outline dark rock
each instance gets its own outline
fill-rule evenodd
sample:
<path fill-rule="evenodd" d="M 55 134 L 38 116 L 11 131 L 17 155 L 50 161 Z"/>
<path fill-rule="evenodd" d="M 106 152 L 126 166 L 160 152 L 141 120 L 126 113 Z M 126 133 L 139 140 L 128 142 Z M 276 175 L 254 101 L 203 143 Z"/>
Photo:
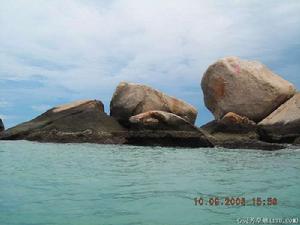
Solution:
<path fill-rule="evenodd" d="M 205 103 L 207 107 L 214 115 L 216 119 L 221 119 L 227 112 L 233 112 L 245 116 L 254 121 L 258 122 L 262 120 L 295 94 L 295 89 L 293 85 L 274 73 L 261 63 L 254 61 L 248 61 L 242 60 L 236 57 L 227 57 L 219 60 L 208 68 L 202 79 L 201 85 L 203 90 Z"/>
<path fill-rule="evenodd" d="M 281 149 L 287 147 L 283 145 L 269 143 L 261 141 L 257 131 L 257 125 L 252 121 L 245 117 L 240 116 L 231 112 L 227 114 L 220 120 L 215 120 L 201 127 L 201 128 L 211 136 L 207 136 L 212 143 L 216 146 L 228 148 L 251 149 L 272 150 L 276 150 Z"/>
<path fill-rule="evenodd" d="M 256 129 L 257 127 L 255 122 L 250 120 L 246 117 L 243 117 L 231 112 L 228 112 L 223 118 L 219 120 L 215 120 L 201 127 L 205 130 L 211 134 L 222 133 L 228 133 L 241 135 L 239 134 L 247 134 L 256 137 Z"/>
<path fill-rule="evenodd" d="M 190 148 L 207 147 L 212 147 L 214 146 L 207 137 L 204 133 L 199 130 L 199 132 L 191 131 L 181 131 L 157 130 L 159 131 L 153 130 L 146 130 L 142 131 L 130 131 L 126 139 L 126 144 L 132 145 L 143 146 L 155 146 L 178 147 L 186 147 Z"/>
<path fill-rule="evenodd" d="M 4 131 L 5 129 L 2 119 L 0 117 L 0 132 Z"/>
<path fill-rule="evenodd" d="M 272 143 L 264 142 L 259 140 L 253 139 L 254 140 L 248 139 L 242 139 L 238 140 L 235 138 L 233 139 L 228 139 L 225 141 L 221 142 L 218 144 L 216 145 L 218 146 L 230 149 L 256 149 L 260 150 L 273 151 L 282 149 L 287 148 L 287 146 L 282 144 Z"/>
<path fill-rule="evenodd" d="M 163 93 L 148 86 L 130 83 L 122 82 L 117 87 L 110 104 L 110 115 L 114 117 L 121 123 L 126 126 L 129 125 L 128 121 L 130 117 L 135 115 L 149 111 L 156 110 L 168 112 L 172 113 L 181 117 L 192 124 L 194 124 L 197 116 L 197 112 L 196 108 L 191 105 L 173 97 L 167 95 Z"/>
<path fill-rule="evenodd" d="M 105 114 L 103 105 L 100 101 L 92 100 L 87 101 L 81 101 L 56 107 L 51 109 L 34 119 L 11 128 L 2 133 L 0 139 L 5 140 L 17 140 L 22 139 L 34 141 L 45 142 L 70 143 L 71 142 L 79 143 L 86 142 L 90 143 L 113 144 L 144 145 L 142 146 L 162 146 L 197 147 L 209 147 L 213 146 L 202 132 L 197 129 L 192 131 L 186 131 L 162 130 L 148 131 L 150 130 L 135 130 L 129 131 L 118 123 L 116 119 Z M 169 116 L 163 112 L 161 115 L 166 115 L 162 118 L 169 118 L 170 128 L 174 125 L 171 121 L 176 117 L 176 121 L 181 121 L 181 128 L 184 128 L 183 119 L 179 118 L 175 115 Z M 187 122 L 186 127 L 193 126 Z M 156 128 L 162 128 L 162 125 Z"/>
<path fill-rule="evenodd" d="M 160 111 L 150 111 L 130 117 L 129 121 L 130 123 L 130 130 L 128 134 L 126 144 L 134 145 L 149 146 L 158 146 L 181 147 L 213 147 L 213 144 L 209 140 L 207 136 L 199 129 L 184 119 L 174 114 L 166 112 Z"/>
<path fill-rule="evenodd" d="M 260 130 L 260 134 L 263 140 L 271 142 L 286 143 L 293 143 L 296 138 L 300 137 L 300 93 L 297 94 L 281 106 L 262 121 L 259 124 Z"/>
<path fill-rule="evenodd" d="M 118 143 L 123 142 L 126 140 L 118 137 L 115 133 L 123 133 L 127 131 L 113 118 L 105 114 L 103 105 L 100 101 L 92 100 L 88 100 L 84 101 L 78 101 L 73 103 L 60 106 L 51 109 L 31 121 L 23 123 L 7 130 L 2 134 L 1 139 L 12 140 L 22 139 L 38 141 L 53 142 L 84 142 L 107 143 Z"/>
<path fill-rule="evenodd" d="M 300 136 L 297 138 L 296 138 L 293 144 L 298 145 L 300 145 Z"/>

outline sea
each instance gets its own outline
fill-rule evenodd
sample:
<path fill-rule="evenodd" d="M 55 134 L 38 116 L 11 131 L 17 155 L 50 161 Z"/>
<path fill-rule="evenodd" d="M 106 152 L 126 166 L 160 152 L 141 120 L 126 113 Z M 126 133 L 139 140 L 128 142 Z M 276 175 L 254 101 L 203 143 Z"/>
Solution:
<path fill-rule="evenodd" d="M 203 224 L 207 225 L 256 224 L 279 224 L 280 220 L 289 224 L 300 224 L 300 149 L 286 149 L 277 151 L 213 148 L 175 148 L 85 144 L 57 144 L 39 143 L 24 141 L 0 141 L 0 225 L 138 225 L 196 225 Z"/>

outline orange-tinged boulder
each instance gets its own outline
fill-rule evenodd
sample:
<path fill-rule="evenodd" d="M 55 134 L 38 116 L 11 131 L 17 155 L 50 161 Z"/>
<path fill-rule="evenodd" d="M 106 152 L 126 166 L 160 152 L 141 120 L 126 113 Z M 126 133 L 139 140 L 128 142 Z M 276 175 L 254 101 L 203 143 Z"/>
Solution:
<path fill-rule="evenodd" d="M 295 87 L 289 82 L 274 73 L 264 65 L 259 62 L 242 60 L 236 57 L 227 57 L 217 61 L 208 68 L 203 77 L 201 84 L 203 91 L 205 104 L 209 110 L 213 113 L 216 119 L 221 119 L 226 113 L 231 112 L 247 117 L 251 120 L 258 122 L 265 118 L 282 104 L 289 99 L 295 94 Z"/>

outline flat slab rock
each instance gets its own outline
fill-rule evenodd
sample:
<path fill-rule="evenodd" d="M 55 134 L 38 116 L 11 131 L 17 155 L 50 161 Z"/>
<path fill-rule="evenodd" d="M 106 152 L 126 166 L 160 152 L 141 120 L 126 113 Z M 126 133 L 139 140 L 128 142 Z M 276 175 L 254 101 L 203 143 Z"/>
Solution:
<path fill-rule="evenodd" d="M 300 93 L 298 93 L 282 105 L 262 121 L 259 123 L 261 134 L 264 139 L 271 141 L 278 142 L 293 143 L 296 138 L 300 136 Z"/>

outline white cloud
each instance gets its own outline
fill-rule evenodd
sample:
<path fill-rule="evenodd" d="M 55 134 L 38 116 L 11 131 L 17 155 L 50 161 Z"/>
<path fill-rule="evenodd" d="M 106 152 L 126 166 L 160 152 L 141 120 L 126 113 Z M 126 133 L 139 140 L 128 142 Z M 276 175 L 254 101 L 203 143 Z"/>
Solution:
<path fill-rule="evenodd" d="M 286 26 L 287 22 L 291 26 L 299 24 L 299 2 L 280 3 L 276 1 L 264 3 L 252 1 L 227 1 L 225 5 L 219 1 L 212 1 L 184 0 L 149 1 L 131 0 L 115 1 L 106 4 L 88 1 L 33 1 L 27 1 L 17 0 L 1 2 L 1 37 L 1 78 L 8 78 L 25 79 L 35 74 L 39 74 L 48 78 L 52 82 L 57 83 L 74 90 L 90 88 L 105 88 L 122 80 L 138 80 L 153 83 L 159 81 L 166 82 L 184 80 L 188 82 L 199 80 L 200 74 L 214 59 L 229 54 L 234 54 L 249 57 L 267 53 L 271 48 L 280 48 L 279 44 L 283 39 L 295 37 L 296 30 Z"/>
<path fill-rule="evenodd" d="M 300 9 L 300 1 L 244 1 L 239 0 L 219 1 L 189 0 L 118 0 L 114 1 L 64 0 L 39 1 L 35 0 L 1 1 L 0 16 L 0 79 L 11 79 L 20 80 L 29 78 L 37 75 L 45 78 L 48 88 L 41 96 L 55 95 L 51 87 L 62 87 L 74 92 L 83 93 L 87 92 L 101 94 L 100 99 L 104 96 L 109 96 L 117 83 L 124 80 L 147 83 L 174 93 L 179 91 L 178 96 L 184 96 L 179 90 L 189 92 L 188 87 L 193 86 L 200 88 L 199 84 L 201 76 L 210 63 L 221 57 L 228 55 L 237 55 L 241 57 L 254 58 L 269 61 L 276 60 L 280 55 L 280 51 L 299 39 Z M 39 109 L 33 106 L 34 111 Z"/>

